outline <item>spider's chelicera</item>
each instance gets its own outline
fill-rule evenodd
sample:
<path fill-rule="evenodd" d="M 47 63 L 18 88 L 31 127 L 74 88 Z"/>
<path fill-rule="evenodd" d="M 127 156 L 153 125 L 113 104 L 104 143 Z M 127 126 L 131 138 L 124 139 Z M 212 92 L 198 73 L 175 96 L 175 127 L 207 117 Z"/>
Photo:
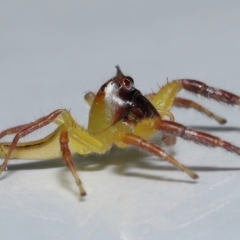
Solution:
<path fill-rule="evenodd" d="M 240 97 L 236 95 L 223 90 L 211 87 L 202 82 L 190 79 L 178 79 L 167 83 L 155 93 L 143 95 L 139 90 L 134 87 L 134 81 L 132 77 L 124 75 L 117 65 L 117 75 L 102 85 L 97 93 L 89 92 L 85 95 L 86 102 L 90 105 L 90 109 L 88 127 L 85 129 L 76 122 L 69 111 L 65 109 L 57 109 L 48 115 L 28 124 L 21 125 L 11 128 L 5 130 L 0 133 L 0 139 L 7 135 L 14 135 L 12 142 L 0 142 L 0 157 L 4 159 L 0 169 L 0 174 L 7 166 L 9 159 L 49 159 L 62 157 L 68 167 L 72 173 L 82 196 L 87 195 L 78 176 L 72 161 L 72 154 L 77 153 L 84 155 L 92 152 L 102 154 L 109 150 L 113 144 L 121 148 L 124 148 L 130 145 L 140 148 L 168 162 L 194 179 L 199 177 L 189 169 L 185 167 L 158 145 L 148 141 L 154 134 L 160 131 L 162 132 L 162 141 L 167 145 L 172 145 L 176 143 L 176 137 L 178 137 L 211 147 L 220 147 L 226 150 L 240 155 L 240 148 L 219 138 L 203 132 L 188 128 L 174 121 L 174 117 L 170 111 L 172 106 L 187 108 L 192 108 L 214 119 L 221 124 L 226 123 L 226 120 L 218 116 L 202 106 L 188 99 L 177 97 L 178 92 L 182 89 L 198 94 L 211 99 L 231 105 L 240 105 Z M 56 123 L 57 129 L 42 139 L 34 141 L 19 143 L 19 139 L 40 128 L 50 123 Z"/>

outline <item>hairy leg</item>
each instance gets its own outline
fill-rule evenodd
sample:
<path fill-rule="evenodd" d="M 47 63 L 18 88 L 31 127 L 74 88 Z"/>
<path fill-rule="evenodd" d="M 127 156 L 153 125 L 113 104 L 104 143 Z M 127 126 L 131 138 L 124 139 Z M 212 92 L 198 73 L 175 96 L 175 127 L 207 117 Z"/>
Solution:
<path fill-rule="evenodd" d="M 186 140 L 192 141 L 198 144 L 200 144 L 211 147 L 219 147 L 224 149 L 230 152 L 236 153 L 236 154 L 240 155 L 240 148 L 230 143 L 225 141 L 218 137 L 199 131 L 185 127 L 185 126 L 178 123 L 160 119 L 158 118 L 159 119 L 154 119 L 148 120 L 148 124 L 151 124 L 151 128 L 156 128 L 154 129 L 160 130 L 169 134 L 180 137 Z"/>
<path fill-rule="evenodd" d="M 140 137 L 133 134 L 127 133 L 122 133 L 120 134 L 119 135 L 119 140 L 123 142 L 128 145 L 132 145 L 145 150 L 146 151 L 172 164 L 178 169 L 188 174 L 191 178 L 196 179 L 199 177 L 193 172 L 180 163 L 165 151 L 158 146 L 145 140 Z"/>
<path fill-rule="evenodd" d="M 36 130 L 45 126 L 54 121 L 62 112 L 66 111 L 69 112 L 66 110 L 62 109 L 58 109 L 48 115 L 37 120 L 31 123 L 19 126 L 14 128 L 15 127 L 6 130 L 1 133 L 3 137 L 4 136 L 8 134 L 12 134 L 16 133 L 15 137 L 14 137 L 12 142 L 7 153 L 5 158 L 0 168 L 0 174 L 7 166 L 7 164 L 11 156 L 11 154 L 16 146 L 19 140 L 20 139 L 25 136 Z"/>
<path fill-rule="evenodd" d="M 234 94 L 218 88 L 211 87 L 202 82 L 196 80 L 188 79 L 180 79 L 169 82 L 159 89 L 158 93 L 149 94 L 145 95 L 151 102 L 157 110 L 169 111 L 176 102 L 177 101 L 177 105 L 181 104 L 183 108 L 183 106 L 190 106 L 201 111 L 206 114 L 213 117 L 216 115 L 213 114 L 207 110 L 207 111 L 202 107 L 193 103 L 186 101 L 184 103 L 180 100 L 175 101 L 177 94 L 183 89 L 191 92 L 205 97 L 211 99 L 231 105 L 240 105 L 240 97 Z M 223 119 L 218 119 L 218 115 L 214 118 L 221 123 L 223 123 L 226 121 Z"/>
<path fill-rule="evenodd" d="M 187 108 L 187 109 L 192 108 L 198 111 L 199 112 L 204 114 L 209 117 L 214 119 L 220 124 L 225 124 L 227 122 L 226 119 L 224 119 L 210 111 L 206 108 L 191 100 L 190 100 L 183 98 L 176 97 L 174 100 L 173 105 L 174 106 L 178 107 Z"/>
<path fill-rule="evenodd" d="M 76 172 L 75 166 L 74 165 L 72 161 L 72 155 L 69 149 L 68 142 L 69 144 L 68 132 L 67 128 L 66 128 L 62 130 L 60 136 L 60 144 L 62 155 L 63 158 L 67 166 L 71 172 L 79 188 L 81 196 L 85 196 L 86 194 L 86 193 L 82 185 L 82 183 Z"/>
<path fill-rule="evenodd" d="M 175 97 L 172 104 L 173 107 L 177 107 L 182 108 L 191 109 L 191 108 L 196 110 L 201 113 L 209 117 L 214 119 L 215 120 L 220 124 L 224 124 L 228 121 L 227 120 L 223 118 L 212 112 L 206 108 L 199 104 L 194 101 L 186 99 L 186 98 Z M 151 102 L 153 98 L 154 98 L 156 94 L 154 93 L 150 93 L 152 94 L 148 94 L 144 96 L 149 99 Z"/>

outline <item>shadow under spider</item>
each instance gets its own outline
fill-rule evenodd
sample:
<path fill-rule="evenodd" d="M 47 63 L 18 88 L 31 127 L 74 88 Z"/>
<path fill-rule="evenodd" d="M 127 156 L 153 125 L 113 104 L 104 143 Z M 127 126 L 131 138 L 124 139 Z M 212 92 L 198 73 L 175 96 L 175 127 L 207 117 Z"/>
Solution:
<path fill-rule="evenodd" d="M 235 131 L 240 132 L 240 127 L 236 127 L 224 126 L 208 126 L 192 125 L 188 125 L 190 126 L 186 126 L 189 128 L 202 131 L 207 132 L 228 132 Z"/>
<path fill-rule="evenodd" d="M 156 157 L 152 158 L 146 158 L 150 155 L 136 148 L 130 147 L 123 150 L 114 146 L 113 146 L 111 150 L 105 154 L 99 155 L 95 154 L 91 154 L 86 156 L 82 156 L 77 154 L 73 156 L 73 160 L 77 171 L 84 171 L 88 172 L 95 171 L 99 171 L 104 169 L 110 166 L 114 166 L 113 172 L 117 173 L 115 174 L 131 177 L 138 177 L 153 180 L 172 182 L 187 183 L 195 183 L 197 182 L 191 179 L 187 180 L 172 178 L 167 178 L 159 176 L 154 176 L 149 174 L 139 173 L 128 173 L 127 170 L 131 165 L 138 169 L 142 169 L 162 171 L 180 171 L 171 165 L 166 165 L 165 166 L 166 162 Z M 14 173 L 10 171 L 20 170 L 26 170 L 54 168 L 66 167 L 64 162 L 60 157 L 59 159 L 36 161 L 29 161 L 29 162 L 9 164 L 8 169 L 9 171 L 5 171 L 2 177 L 0 178 L 4 179 L 7 175 Z M 186 166 L 196 172 L 231 171 L 236 171 L 240 170 L 240 168 L 232 167 L 198 166 Z M 68 171 L 67 167 L 63 171 Z M 10 160 L 15 162 L 19 160 L 17 160 Z M 64 182 L 62 178 L 60 182 Z M 174 152 L 170 153 L 174 155 Z M 161 165 L 162 162 L 165 165 Z"/>

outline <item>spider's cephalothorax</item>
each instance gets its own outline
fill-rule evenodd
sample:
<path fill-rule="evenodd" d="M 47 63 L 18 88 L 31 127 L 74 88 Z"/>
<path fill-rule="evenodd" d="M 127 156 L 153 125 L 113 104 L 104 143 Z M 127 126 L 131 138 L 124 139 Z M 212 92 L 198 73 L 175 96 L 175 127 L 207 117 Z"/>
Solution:
<path fill-rule="evenodd" d="M 139 90 L 134 87 L 134 81 L 132 77 L 124 75 L 118 66 L 116 66 L 117 70 L 116 76 L 110 79 L 110 80 L 103 84 L 93 100 L 91 107 L 90 112 L 88 127 L 88 131 L 91 133 L 99 133 L 104 131 L 115 125 L 118 121 L 123 121 L 129 124 L 135 124 L 143 119 L 157 117 L 161 117 L 157 111 L 150 101 L 145 97 L 142 94 Z M 98 121 L 96 122 L 96 118 Z"/>
<path fill-rule="evenodd" d="M 125 76 L 117 65 L 117 75 L 104 83 L 97 93 L 90 92 L 85 95 L 85 99 L 91 108 L 89 116 L 88 128 L 86 129 L 78 124 L 74 119 L 69 111 L 65 109 L 57 109 L 48 115 L 28 124 L 21 125 L 4 130 L 0 134 L 0 139 L 5 136 L 13 134 L 15 138 L 10 142 L 0 142 L 0 157 L 4 159 L 0 169 L 0 174 L 7 166 L 9 159 L 48 159 L 62 157 L 73 176 L 79 188 L 81 194 L 83 197 L 86 193 L 78 176 L 72 161 L 72 154 L 77 153 L 84 155 L 92 152 L 102 154 L 109 150 L 112 145 L 116 145 L 122 148 L 124 148 L 130 145 L 144 150 L 168 162 L 194 179 L 198 177 L 194 172 L 184 166 L 158 145 L 148 141 L 151 136 L 158 132 L 162 132 L 162 140 L 167 145 L 172 145 L 176 143 L 176 137 L 178 137 L 211 147 L 219 147 L 236 154 L 240 155 L 240 148 L 219 138 L 203 132 L 188 128 L 181 124 L 175 122 L 174 117 L 170 110 L 172 106 L 187 108 L 192 108 L 214 119 L 221 124 L 226 123 L 226 120 L 218 116 L 199 104 L 190 100 L 177 97 L 178 92 L 182 89 L 198 94 L 211 99 L 231 105 L 240 105 L 240 97 L 236 95 L 223 90 L 211 87 L 200 81 L 189 79 L 178 79 L 167 83 L 155 93 L 143 95 L 139 90 L 135 88 L 133 79 L 129 76 Z M 50 123 L 55 123 L 57 127 L 55 131 L 43 138 L 35 141 L 19 143 L 19 139 L 40 128 Z M 169 120 L 165 120 L 166 116 Z"/>

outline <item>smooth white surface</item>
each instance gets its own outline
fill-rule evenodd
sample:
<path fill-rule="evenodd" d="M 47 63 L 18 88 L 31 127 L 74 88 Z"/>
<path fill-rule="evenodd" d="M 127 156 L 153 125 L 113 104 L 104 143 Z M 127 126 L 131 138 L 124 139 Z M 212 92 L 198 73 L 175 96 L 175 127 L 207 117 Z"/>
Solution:
<path fill-rule="evenodd" d="M 236 1 L 131 1 L 105 1 L 82 3 L 75 1 L 0 1 L 0 76 L 1 90 L 0 101 L 1 117 L 0 121 L 1 129 L 31 121 L 60 107 L 68 108 L 80 123 L 86 125 L 88 110 L 83 99 L 84 93 L 89 90 L 96 91 L 102 83 L 115 74 L 114 65 L 119 64 L 123 71 L 134 78 L 137 87 L 146 93 L 156 89 L 171 79 L 183 77 L 195 78 L 217 87 L 240 94 L 240 27 L 240 4 Z M 178 145 L 168 150 L 180 161 L 199 174 L 200 180 L 195 182 L 179 171 L 154 157 L 148 156 L 136 149 L 128 149 L 124 151 L 114 148 L 107 155 L 99 156 L 75 157 L 75 164 L 88 194 L 84 201 L 79 201 L 78 190 L 70 173 L 61 159 L 42 162 L 12 160 L 8 170 L 2 174 L 0 184 L 0 218 L 2 239 L 134 239 L 239 239 L 240 209 L 240 157 L 220 149 L 211 149 L 178 139 Z M 180 96 L 188 96 L 228 119 L 227 125 L 222 127 L 213 121 L 191 110 L 173 110 L 177 121 L 193 127 L 200 126 L 204 130 L 221 137 L 240 146 L 239 138 L 240 114 L 239 107 L 229 107 L 182 92 Z M 48 133 L 48 129 L 44 129 L 32 135 L 36 138 Z"/>

